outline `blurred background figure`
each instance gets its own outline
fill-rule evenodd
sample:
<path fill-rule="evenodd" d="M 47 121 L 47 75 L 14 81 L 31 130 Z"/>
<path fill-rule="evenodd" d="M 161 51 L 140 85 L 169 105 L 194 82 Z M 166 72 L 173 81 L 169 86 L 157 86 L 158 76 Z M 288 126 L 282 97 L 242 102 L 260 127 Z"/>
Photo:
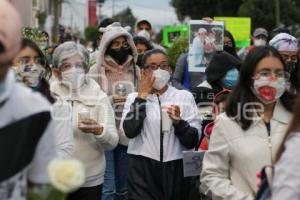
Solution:
<path fill-rule="evenodd" d="M 298 40 L 293 36 L 287 33 L 278 33 L 268 44 L 278 50 L 283 59 L 285 63 L 285 71 L 289 73 L 291 75 L 290 78 L 291 88 L 290 86 L 289 90 L 293 95 L 294 93 L 294 100 L 296 97 L 296 95 L 300 89 L 300 70 L 298 54 L 299 49 L 298 44 Z"/>
<path fill-rule="evenodd" d="M 143 37 L 139 36 L 135 36 L 134 38 L 133 36 L 133 40 L 135 45 L 137 49 L 138 56 L 137 63 L 136 61 L 137 66 L 141 67 L 142 65 L 142 59 L 146 51 L 154 49 L 153 48 L 153 47 L 147 39 Z"/>
<path fill-rule="evenodd" d="M 243 48 L 238 51 L 238 55 L 242 61 L 245 60 L 246 57 L 249 52 L 256 47 L 261 46 L 266 46 L 268 41 L 269 36 L 268 31 L 264 28 L 256 28 L 253 33 L 252 36 L 252 45 L 246 48 Z"/>
<path fill-rule="evenodd" d="M 300 180 L 299 171 L 300 163 L 298 158 L 300 154 L 299 148 L 300 142 L 300 134 L 299 130 L 300 122 L 300 97 L 299 95 L 294 108 L 294 115 L 288 130 L 285 134 L 284 139 L 279 150 L 277 157 L 277 162 L 275 166 L 274 176 L 272 186 L 272 200 L 291 199 L 299 199 L 300 194 L 298 189 L 300 185 Z"/>
<path fill-rule="evenodd" d="M 200 113 L 203 118 L 206 114 L 210 115 L 212 108 L 212 104 L 214 96 L 218 93 L 225 89 L 232 90 L 235 86 L 239 78 L 239 69 L 241 64 L 240 60 L 228 53 L 224 51 L 222 52 L 217 52 L 213 57 L 205 72 L 207 80 L 200 84 L 191 91 L 195 95 L 195 100 L 199 108 Z"/>
<path fill-rule="evenodd" d="M 18 13 L 12 5 L 7 1 L 0 1 L 0 89 L 0 177 L 0 199 L 11 200 L 15 199 L 22 200 L 26 200 L 28 190 L 30 186 L 50 183 L 47 170 L 48 163 L 56 157 L 56 146 L 54 140 L 54 124 L 51 118 L 51 107 L 48 101 L 39 94 L 15 81 L 14 74 L 10 69 L 12 61 L 16 55 L 20 51 L 21 43 L 21 19 Z"/>
<path fill-rule="evenodd" d="M 224 46 L 224 51 L 225 51 L 230 54 L 237 58 L 239 58 L 236 51 L 236 46 L 234 38 L 232 34 L 227 30 L 225 30 L 224 34 L 224 38 L 223 42 Z"/>
<path fill-rule="evenodd" d="M 164 51 L 165 51 L 164 47 L 163 47 L 160 45 L 153 42 L 152 37 L 154 35 L 154 31 L 153 31 L 151 23 L 148 20 L 144 19 L 139 21 L 138 21 L 135 26 L 135 34 L 136 36 L 140 36 L 146 38 L 150 43 L 153 47 L 155 49 L 160 49 Z"/>

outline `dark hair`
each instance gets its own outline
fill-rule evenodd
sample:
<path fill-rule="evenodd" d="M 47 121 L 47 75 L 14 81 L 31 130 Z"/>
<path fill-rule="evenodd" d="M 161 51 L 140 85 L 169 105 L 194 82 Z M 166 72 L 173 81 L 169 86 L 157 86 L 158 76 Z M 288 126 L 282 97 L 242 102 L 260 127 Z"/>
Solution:
<path fill-rule="evenodd" d="M 277 35 L 277 34 L 284 33 L 291 34 L 289 30 L 287 28 L 281 27 L 277 27 L 273 29 L 270 33 L 270 37 L 271 39 Z"/>
<path fill-rule="evenodd" d="M 98 29 L 100 28 L 104 28 L 111 24 L 115 22 L 115 20 L 111 18 L 107 18 L 103 19 L 100 23 L 99 22 Z"/>
<path fill-rule="evenodd" d="M 170 63 L 169 57 L 163 50 L 159 49 L 154 49 L 146 51 L 142 59 L 142 66 L 141 66 L 143 69 L 146 62 L 149 57 L 155 54 L 161 54 L 165 56 L 168 60 L 168 63 Z"/>
<path fill-rule="evenodd" d="M 227 30 L 225 30 L 224 33 L 224 37 L 226 37 L 230 38 L 230 41 L 231 39 L 233 49 L 236 50 L 236 45 L 235 40 L 232 34 Z M 236 57 L 237 59 L 238 57 L 238 56 L 235 50 L 233 53 L 232 51 L 232 55 Z"/>
<path fill-rule="evenodd" d="M 153 47 L 149 41 L 145 38 L 140 36 L 137 36 L 133 37 L 134 44 L 137 46 L 139 44 L 145 45 L 147 48 L 147 50 L 152 50 L 153 48 Z"/>
<path fill-rule="evenodd" d="M 23 38 L 21 44 L 21 50 L 26 49 L 24 48 L 28 47 L 32 49 L 37 52 L 40 57 L 42 58 L 44 63 L 42 64 L 43 66 L 46 70 L 46 75 L 42 78 L 40 86 L 38 90 L 39 92 L 47 98 L 49 102 L 54 103 L 55 100 L 54 99 L 51 94 L 50 87 L 48 82 L 47 79 L 51 77 L 51 69 L 44 54 L 37 45 L 36 43 L 29 39 L 25 38 Z"/>
<path fill-rule="evenodd" d="M 285 150 L 285 142 L 291 134 L 295 133 L 295 132 L 299 131 L 300 125 L 300 95 L 298 95 L 296 102 L 294 106 L 294 115 L 290 125 L 286 133 L 277 153 L 276 158 L 277 162 L 279 160 L 282 154 Z"/>
<path fill-rule="evenodd" d="M 50 78 L 51 76 L 51 69 L 47 61 L 47 59 L 43 52 L 42 51 L 35 42 L 27 38 L 23 38 L 21 44 L 21 50 L 26 49 L 24 48 L 28 47 L 32 49 L 37 52 L 38 56 L 42 58 L 43 61 L 42 66 L 46 69 L 46 73 L 45 78 Z"/>
<path fill-rule="evenodd" d="M 218 105 L 219 103 L 227 101 L 228 97 L 229 97 L 230 91 L 228 90 L 226 91 L 224 91 L 220 94 L 216 96 L 215 97 L 214 103 Z"/>
<path fill-rule="evenodd" d="M 262 59 L 270 56 L 278 59 L 282 63 L 283 67 L 285 64 L 281 56 L 277 50 L 269 46 L 263 47 L 257 47 L 251 51 L 249 53 L 246 57 L 244 62 L 241 67 L 239 80 L 236 86 L 230 95 L 228 101 L 226 109 L 226 113 L 229 117 L 233 117 L 241 125 L 242 129 L 247 130 L 251 126 L 252 122 L 251 117 L 253 117 L 253 112 L 247 114 L 244 109 L 254 109 L 254 105 L 246 107 L 247 103 L 258 102 L 257 98 L 256 98 L 251 89 L 253 85 L 253 77 L 257 65 Z M 286 99 L 288 95 L 284 94 L 280 99 L 283 104 L 287 110 L 291 110 L 286 103 L 287 99 Z"/>

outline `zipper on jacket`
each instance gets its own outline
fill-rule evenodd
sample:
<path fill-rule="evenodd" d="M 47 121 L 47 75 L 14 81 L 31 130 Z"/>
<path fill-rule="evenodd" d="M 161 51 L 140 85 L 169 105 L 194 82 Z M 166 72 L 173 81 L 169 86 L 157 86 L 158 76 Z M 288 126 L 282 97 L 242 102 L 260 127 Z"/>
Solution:
<path fill-rule="evenodd" d="M 163 144 L 164 134 L 162 130 L 162 115 L 161 102 L 159 98 L 159 97 L 158 93 L 157 96 L 159 105 L 160 119 L 160 162 L 163 162 L 164 149 L 163 148 L 164 145 Z"/>
<path fill-rule="evenodd" d="M 274 165 L 274 160 L 272 154 L 272 146 L 273 148 L 271 137 L 271 122 L 269 122 L 268 126 L 270 127 L 267 127 L 268 138 L 268 147 L 270 152 L 271 160 L 271 164 Z M 265 125 L 267 126 L 267 124 Z"/>

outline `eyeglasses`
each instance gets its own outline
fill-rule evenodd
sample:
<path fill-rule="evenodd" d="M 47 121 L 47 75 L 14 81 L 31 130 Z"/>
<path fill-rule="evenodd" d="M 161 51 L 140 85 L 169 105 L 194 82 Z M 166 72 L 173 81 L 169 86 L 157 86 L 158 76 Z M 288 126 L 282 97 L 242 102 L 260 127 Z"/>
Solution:
<path fill-rule="evenodd" d="M 36 57 L 24 56 L 25 57 L 20 57 L 19 59 L 19 63 L 22 65 L 30 65 L 31 63 L 32 62 L 36 64 L 43 65 L 45 65 L 46 62 L 44 58 L 40 57 Z"/>
<path fill-rule="evenodd" d="M 276 79 L 282 79 L 289 80 L 290 78 L 290 73 L 287 72 L 283 70 L 275 71 L 267 70 L 263 70 L 259 72 L 254 76 L 254 79 L 260 79 L 258 78 L 264 79 L 271 80 L 271 79 L 275 77 L 273 76 L 274 74 Z"/>
<path fill-rule="evenodd" d="M 129 42 L 125 42 L 121 44 L 120 42 L 116 41 L 114 42 L 112 42 L 111 47 L 113 49 L 118 49 L 122 48 L 129 49 L 130 47 L 128 43 Z"/>
<path fill-rule="evenodd" d="M 160 64 L 153 63 L 147 64 L 146 64 L 143 66 L 147 69 L 157 70 L 159 68 L 163 70 L 167 70 L 169 67 L 169 63 L 167 62 L 163 62 Z"/>

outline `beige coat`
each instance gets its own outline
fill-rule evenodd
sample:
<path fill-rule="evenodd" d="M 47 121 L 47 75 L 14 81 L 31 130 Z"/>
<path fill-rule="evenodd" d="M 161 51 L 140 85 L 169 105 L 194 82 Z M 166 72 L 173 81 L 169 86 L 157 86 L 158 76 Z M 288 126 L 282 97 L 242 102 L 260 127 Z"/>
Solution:
<path fill-rule="evenodd" d="M 97 83 L 91 79 L 87 79 L 86 83 L 75 96 L 70 92 L 68 88 L 58 82 L 53 82 L 51 85 L 51 90 L 65 100 L 72 109 L 72 123 L 74 132 L 75 148 L 74 157 L 79 159 L 84 163 L 86 171 L 87 181 L 91 177 L 93 177 L 92 183 L 88 181 L 83 185 L 86 187 L 96 186 L 93 183 L 102 184 L 104 179 L 105 165 L 105 161 L 104 150 L 112 150 L 118 143 L 118 136 L 115 124 L 114 113 L 108 98 L 106 94 L 102 91 Z M 89 117 L 95 120 L 104 127 L 102 134 L 98 136 L 91 134 L 84 133 L 78 129 L 78 123 L 79 115 L 84 111 L 89 113 Z M 96 181 L 94 177 L 97 177 Z"/>
<path fill-rule="evenodd" d="M 97 62 L 89 71 L 88 75 L 96 81 L 100 85 L 102 90 L 110 97 L 112 105 L 112 97 L 116 94 L 115 90 L 117 85 L 122 84 L 126 87 L 127 94 L 131 93 L 136 91 L 140 75 L 140 69 L 135 65 L 137 58 L 137 51 L 135 46 L 131 35 L 123 28 L 117 24 L 112 24 L 105 29 L 99 48 L 99 52 L 97 55 Z M 122 65 L 117 64 L 111 56 L 105 54 L 109 45 L 112 41 L 120 36 L 124 36 L 132 50 L 132 55 L 129 55 L 126 62 Z M 123 105 L 113 105 L 115 111 L 116 121 L 116 126 L 119 127 L 120 120 L 122 116 Z M 128 140 L 118 129 L 119 137 L 119 143 L 123 145 L 128 145 Z"/>
<path fill-rule="evenodd" d="M 227 117 L 225 113 L 219 116 L 214 127 L 209 146 L 209 150 L 206 152 L 203 163 L 203 169 L 201 175 L 201 183 L 200 188 L 202 192 L 211 196 L 213 200 L 253 200 L 258 188 L 256 186 L 259 180 L 255 175 L 260 172 L 263 166 L 272 164 L 272 159 L 274 160 L 278 149 L 282 141 L 292 115 L 279 103 L 276 104 L 271 122 L 271 140 L 272 148 L 269 147 L 268 138 L 268 134 L 266 126 L 261 118 L 257 117 L 247 131 L 242 130 L 237 122 Z"/>

